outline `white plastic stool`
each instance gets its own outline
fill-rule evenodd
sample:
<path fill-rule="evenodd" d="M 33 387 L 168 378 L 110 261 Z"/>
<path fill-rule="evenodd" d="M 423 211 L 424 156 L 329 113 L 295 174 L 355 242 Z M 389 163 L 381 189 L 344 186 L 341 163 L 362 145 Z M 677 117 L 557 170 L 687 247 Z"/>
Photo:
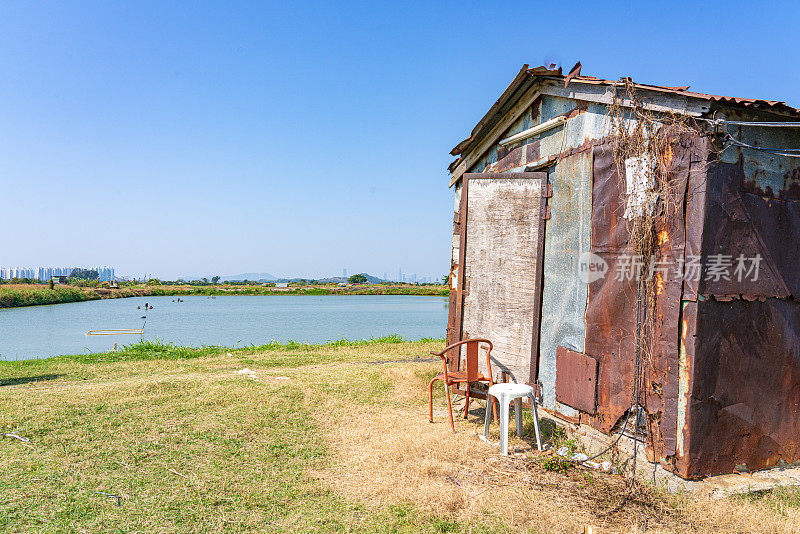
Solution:
<path fill-rule="evenodd" d="M 491 397 L 495 397 L 498 401 L 500 410 L 499 416 L 501 427 L 501 445 L 503 455 L 508 455 L 509 406 L 511 401 L 515 401 L 515 414 L 517 433 L 518 437 L 522 437 L 522 398 L 529 397 L 532 405 L 533 418 L 538 450 L 542 451 L 542 446 L 534 388 L 530 385 L 511 383 L 499 383 L 491 386 L 488 391 L 484 436 L 487 440 L 493 412 Z"/>

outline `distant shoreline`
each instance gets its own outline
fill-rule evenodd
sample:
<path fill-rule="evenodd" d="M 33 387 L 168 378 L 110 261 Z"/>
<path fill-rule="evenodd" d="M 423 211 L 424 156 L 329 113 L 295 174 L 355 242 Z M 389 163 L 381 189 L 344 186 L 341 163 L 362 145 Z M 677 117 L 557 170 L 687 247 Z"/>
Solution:
<path fill-rule="evenodd" d="M 233 285 L 227 284 L 196 286 L 190 285 L 125 285 L 119 288 L 85 287 L 58 285 L 51 290 L 47 285 L 33 284 L 0 284 L 0 308 L 11 308 L 40 305 L 57 304 L 95 300 L 152 296 L 198 296 L 247 295 L 272 296 L 284 295 L 303 296 L 368 295 L 449 296 L 449 288 L 445 285 L 415 285 L 399 284 L 389 285 L 379 284 L 342 286 L 326 285 L 314 285 L 292 286 L 285 288 L 267 287 L 259 285 Z"/>

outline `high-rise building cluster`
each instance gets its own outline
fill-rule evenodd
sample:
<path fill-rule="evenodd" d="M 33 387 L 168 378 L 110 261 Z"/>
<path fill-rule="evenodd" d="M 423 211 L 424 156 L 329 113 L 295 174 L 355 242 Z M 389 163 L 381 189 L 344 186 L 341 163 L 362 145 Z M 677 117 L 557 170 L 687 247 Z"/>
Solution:
<path fill-rule="evenodd" d="M 41 281 L 47 281 L 58 276 L 69 276 L 76 267 L 42 267 L 34 268 L 12 267 L 0 267 L 0 279 L 9 280 L 13 278 L 24 279 L 35 279 Z M 103 266 L 104 267 L 97 266 L 89 268 L 98 272 L 100 281 L 115 281 L 115 271 L 113 267 Z"/>
<path fill-rule="evenodd" d="M 403 272 L 401 267 L 398 271 L 396 282 L 416 284 L 417 283 L 432 283 L 435 279 L 429 276 L 424 276 L 418 277 L 416 273 L 408 274 Z"/>
<path fill-rule="evenodd" d="M 115 280 L 115 273 L 114 268 L 106 266 L 101 267 L 97 266 L 92 268 L 92 269 L 97 271 L 99 276 L 99 281 L 108 281 L 110 282 Z"/>

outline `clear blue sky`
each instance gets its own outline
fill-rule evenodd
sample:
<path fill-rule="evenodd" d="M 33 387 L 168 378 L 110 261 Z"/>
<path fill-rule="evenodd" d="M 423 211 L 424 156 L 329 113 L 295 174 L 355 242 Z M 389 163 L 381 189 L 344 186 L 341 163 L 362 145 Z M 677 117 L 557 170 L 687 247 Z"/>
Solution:
<path fill-rule="evenodd" d="M 670 85 L 689 85 L 701 92 L 783 100 L 799 106 L 797 4 L 716 2 L 571 4 L 567 2 L 306 4 L 256 2 L 4 3 L 0 9 L 0 264 L 16 266 L 109 264 L 128 275 L 151 273 L 163 278 L 264 271 L 279 275 L 319 276 L 366 271 L 380 276 L 404 271 L 439 277 L 448 269 L 453 200 L 446 176 L 450 148 L 463 139 L 524 63 L 536 66 L 551 58 L 567 68 L 581 59 L 584 74 Z"/>

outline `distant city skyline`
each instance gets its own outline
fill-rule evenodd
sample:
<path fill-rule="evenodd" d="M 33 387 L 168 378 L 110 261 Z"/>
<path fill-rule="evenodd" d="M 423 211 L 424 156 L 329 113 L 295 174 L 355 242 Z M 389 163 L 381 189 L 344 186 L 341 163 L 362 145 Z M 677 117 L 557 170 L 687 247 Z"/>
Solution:
<path fill-rule="evenodd" d="M 85 269 L 97 271 L 99 281 L 114 281 L 116 278 L 114 268 L 109 266 L 101 266 L 83 267 L 75 266 L 71 267 L 59 266 L 58 267 L 50 266 L 45 267 L 40 266 L 35 268 L 29 267 L 0 267 L 0 279 L 9 280 L 14 278 L 21 279 L 33 279 L 41 281 L 47 281 L 58 276 L 68 276 L 76 269 Z"/>
<path fill-rule="evenodd" d="M 200 275 L 180 276 L 173 278 L 160 276 L 156 273 L 146 273 L 142 275 L 130 274 L 117 274 L 115 268 L 108 266 L 96 266 L 88 267 L 74 266 L 18 267 L 0 267 L 0 279 L 9 280 L 14 278 L 23 279 L 33 279 L 41 281 L 47 281 L 56 276 L 69 276 L 74 269 L 82 269 L 97 270 L 100 281 L 112 281 L 121 279 L 138 280 L 145 280 L 153 278 L 164 280 L 199 280 L 216 276 L 224 278 L 231 276 L 231 273 L 217 273 Z M 405 283 L 432 283 L 440 280 L 442 275 L 419 275 L 415 273 L 404 273 L 402 267 L 398 269 L 398 277 L 389 277 L 387 271 L 383 272 L 382 280 Z M 309 276 L 294 273 L 284 276 L 276 276 L 277 279 L 288 279 L 303 278 L 311 280 L 316 279 L 335 278 L 335 275 Z M 379 277 L 378 275 L 366 270 L 353 270 L 349 271 L 346 267 L 342 269 L 342 278 L 348 278 L 348 272 L 355 273 L 365 273 L 371 276 Z"/>

